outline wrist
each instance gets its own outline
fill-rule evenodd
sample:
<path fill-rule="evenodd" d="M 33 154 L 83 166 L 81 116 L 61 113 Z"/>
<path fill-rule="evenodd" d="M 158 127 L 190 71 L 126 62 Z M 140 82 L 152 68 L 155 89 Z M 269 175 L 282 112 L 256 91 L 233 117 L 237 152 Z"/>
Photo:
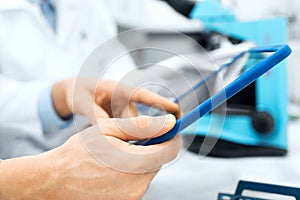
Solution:
<path fill-rule="evenodd" d="M 31 156 L 12 159 L 6 160 L 1 162 L 0 169 L 0 200 L 9 200 L 22 199 L 26 200 L 37 199 L 54 199 L 55 193 L 52 193 L 52 191 L 58 191 L 60 186 L 62 185 L 58 184 L 63 177 L 63 167 L 61 166 L 66 166 L 65 157 L 59 157 L 59 154 L 56 149 L 37 156 Z"/>
<path fill-rule="evenodd" d="M 29 157 L 26 157 L 11 159 L 3 161 L 0 167 L 0 199 L 6 200 L 15 199 L 31 199 L 34 197 L 34 193 L 40 189 L 45 179 L 47 170 L 41 168 L 45 164 L 33 156 Z"/>

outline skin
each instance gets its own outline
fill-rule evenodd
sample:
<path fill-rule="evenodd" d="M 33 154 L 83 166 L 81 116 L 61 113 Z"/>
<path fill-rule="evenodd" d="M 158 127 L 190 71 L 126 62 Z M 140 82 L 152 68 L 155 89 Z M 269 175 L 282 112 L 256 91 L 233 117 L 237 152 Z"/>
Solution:
<path fill-rule="evenodd" d="M 66 118 L 74 113 L 86 116 L 90 120 L 91 124 L 96 124 L 98 119 L 109 118 L 116 118 L 133 117 L 137 115 L 137 111 L 134 103 L 141 103 L 162 109 L 169 113 L 173 113 L 177 118 L 181 116 L 181 113 L 178 105 L 161 96 L 142 88 L 134 90 L 134 88 L 124 85 L 118 85 L 115 81 L 103 80 L 99 81 L 95 79 L 77 79 L 71 78 L 59 82 L 54 85 L 52 91 L 52 98 L 55 109 L 59 116 Z"/>
<path fill-rule="evenodd" d="M 182 144 L 181 138 L 179 135 L 167 142 L 160 144 L 146 147 L 144 146 L 128 145 L 127 140 L 137 139 L 137 136 L 128 135 L 115 124 L 116 119 L 101 120 L 101 123 L 73 136 L 63 145 L 51 151 L 35 156 L 22 157 L 3 161 L 0 165 L 0 200 L 15 200 L 56 199 L 60 200 L 69 199 L 89 200 L 110 199 L 125 200 L 132 199 L 134 200 L 142 198 L 150 183 L 162 165 L 174 159 L 179 151 Z M 95 147 L 102 152 L 111 152 L 116 148 L 122 151 L 130 153 L 130 162 L 128 171 L 122 171 L 106 165 L 106 163 L 100 162 L 84 145 L 83 137 L 101 143 L 104 139 L 111 144 L 105 149 L 100 145 Z M 165 119 L 171 123 L 165 123 L 158 135 L 164 134 L 174 126 L 176 120 L 174 116 L 167 115 Z M 139 127 L 146 130 L 151 127 L 144 122 L 151 120 L 155 123 L 155 119 L 151 118 L 145 120 L 145 116 L 130 119 L 136 124 L 140 124 Z M 157 132 L 151 133 L 150 129 L 146 138 L 151 138 L 157 136 Z M 125 161 L 120 158 L 116 163 Z M 106 128 L 100 129 L 103 124 Z M 97 134 L 99 137 L 92 138 Z M 146 156 L 147 159 L 142 159 Z"/>
<path fill-rule="evenodd" d="M 180 114 L 179 107 L 166 99 L 144 89 L 134 90 L 126 86 L 119 87 L 114 81 L 101 81 L 82 79 L 67 79 L 54 85 L 52 91 L 52 97 L 55 110 L 62 118 L 66 118 L 73 113 L 84 115 L 95 125 L 73 136 L 63 145 L 40 155 L 17 158 L 6 160 L 0 163 L 0 200 L 67 199 L 106 199 L 125 199 L 141 199 L 152 180 L 162 165 L 176 158 L 182 144 L 182 138 L 178 135 L 171 140 L 160 144 L 148 146 L 141 146 L 129 144 L 129 140 L 142 140 L 157 137 L 167 132 L 174 127 L 176 120 L 174 115 L 155 117 L 142 116 L 138 117 L 130 117 L 136 115 L 136 109 L 133 103 L 138 102 L 164 109 L 169 112 L 175 113 L 178 118 Z M 114 118 L 109 117 L 126 117 L 126 119 Z M 116 93 L 116 101 L 112 100 Z M 75 85 L 78 96 L 74 90 Z"/>

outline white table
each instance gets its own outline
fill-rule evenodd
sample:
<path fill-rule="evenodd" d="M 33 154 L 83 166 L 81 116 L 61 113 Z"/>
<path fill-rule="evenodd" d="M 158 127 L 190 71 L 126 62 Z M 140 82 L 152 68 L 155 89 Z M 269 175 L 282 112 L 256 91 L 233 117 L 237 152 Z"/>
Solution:
<path fill-rule="evenodd" d="M 300 187 L 300 120 L 289 122 L 288 130 L 289 146 L 289 154 L 285 157 L 274 157 L 252 158 L 227 159 L 211 158 L 200 159 L 198 155 L 186 152 L 179 158 L 169 166 L 161 170 L 154 180 L 143 199 L 146 200 L 154 199 L 171 200 L 180 200 L 184 199 L 193 200 L 193 199 L 197 200 L 201 199 L 206 200 L 216 200 L 218 192 L 233 193 L 239 180 L 255 181 L 282 185 L 286 185 Z"/>

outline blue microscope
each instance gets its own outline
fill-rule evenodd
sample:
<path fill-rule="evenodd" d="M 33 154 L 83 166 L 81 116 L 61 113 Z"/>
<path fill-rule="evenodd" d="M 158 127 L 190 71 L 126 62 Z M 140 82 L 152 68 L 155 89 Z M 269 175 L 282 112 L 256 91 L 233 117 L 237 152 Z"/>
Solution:
<path fill-rule="evenodd" d="M 225 122 L 218 140 L 212 150 L 204 153 L 210 156 L 219 157 L 270 156 L 284 156 L 287 152 L 287 128 L 288 116 L 287 109 L 288 103 L 287 74 L 286 63 L 283 62 L 236 95 L 227 102 Z M 196 2 L 180 0 L 166 0 L 173 8 L 182 14 L 192 19 L 199 19 L 204 24 L 206 33 L 212 33 L 226 36 L 237 41 L 249 41 L 253 42 L 258 46 L 265 46 L 283 44 L 287 42 L 287 20 L 284 18 L 277 18 L 265 19 L 254 21 L 241 22 L 237 21 L 232 11 L 221 6 L 220 2 L 216 0 L 204 0 Z M 216 114 L 208 114 L 194 124 L 198 128 L 195 134 L 195 128 L 187 128 L 182 134 L 186 137 L 193 137 L 196 135 L 188 149 L 195 153 L 199 153 L 200 148 L 204 140 L 214 139 L 217 134 L 209 131 L 208 127 Z"/>

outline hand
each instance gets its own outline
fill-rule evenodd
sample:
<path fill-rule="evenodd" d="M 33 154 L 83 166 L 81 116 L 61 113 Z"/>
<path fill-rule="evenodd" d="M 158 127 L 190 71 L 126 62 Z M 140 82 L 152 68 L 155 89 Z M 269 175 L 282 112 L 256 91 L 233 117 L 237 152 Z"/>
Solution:
<path fill-rule="evenodd" d="M 136 102 L 143 103 L 150 106 L 153 106 L 174 114 L 178 117 L 181 115 L 180 110 L 178 105 L 152 92 L 142 88 L 135 90 L 131 87 L 119 84 L 115 82 L 107 80 L 103 80 L 99 81 L 95 79 L 67 79 L 57 83 L 53 86 L 52 93 L 52 97 L 55 109 L 59 115 L 63 118 L 67 117 L 74 113 L 86 116 L 90 120 L 91 124 L 96 124 L 97 120 L 101 118 L 108 118 L 112 117 L 116 118 L 133 117 L 137 115 L 137 111 L 135 105 Z"/>
<path fill-rule="evenodd" d="M 147 117 L 143 116 L 135 118 L 119 119 L 104 119 L 99 122 L 99 126 L 94 126 L 72 137 L 63 145 L 53 150 L 37 156 L 26 157 L 3 161 L 0 166 L 0 198 L 4 200 L 17 199 L 29 200 L 40 199 L 72 199 L 76 200 L 85 199 L 95 200 L 104 199 L 116 199 L 120 200 L 137 199 L 141 199 L 148 187 L 154 177 L 163 164 L 173 160 L 176 156 L 182 144 L 181 137 L 178 135 L 170 141 L 161 144 L 150 146 L 143 146 L 129 145 L 127 141 L 132 140 L 156 137 L 163 134 L 171 129 L 175 123 L 175 117 L 171 115 L 156 117 Z M 138 131 L 128 133 L 132 130 Z"/>

